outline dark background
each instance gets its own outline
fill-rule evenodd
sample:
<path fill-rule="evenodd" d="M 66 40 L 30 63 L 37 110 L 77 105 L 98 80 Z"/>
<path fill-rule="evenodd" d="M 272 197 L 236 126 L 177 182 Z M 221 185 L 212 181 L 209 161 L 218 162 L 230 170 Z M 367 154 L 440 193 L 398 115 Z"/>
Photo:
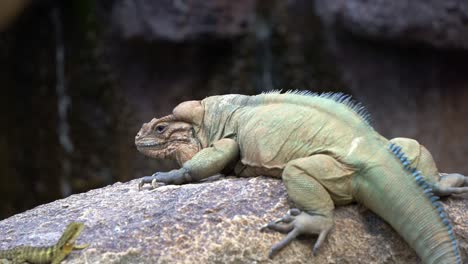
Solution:
<path fill-rule="evenodd" d="M 154 117 L 168 114 L 174 106 L 185 100 L 200 99 L 210 95 L 230 93 L 254 94 L 273 89 L 305 89 L 315 91 L 342 91 L 350 94 L 367 106 L 376 129 L 389 138 L 400 136 L 415 138 L 431 150 L 441 171 L 468 173 L 468 1 L 437 1 L 291 0 L 287 1 L 245 0 L 133 0 L 72 1 L 34 0 L 4 0 L 0 7 L 0 84 L 2 88 L 0 119 L 0 219 L 53 200 L 120 181 L 126 181 L 173 167 L 173 163 L 150 160 L 137 152 L 133 145 L 133 139 L 141 124 Z"/>

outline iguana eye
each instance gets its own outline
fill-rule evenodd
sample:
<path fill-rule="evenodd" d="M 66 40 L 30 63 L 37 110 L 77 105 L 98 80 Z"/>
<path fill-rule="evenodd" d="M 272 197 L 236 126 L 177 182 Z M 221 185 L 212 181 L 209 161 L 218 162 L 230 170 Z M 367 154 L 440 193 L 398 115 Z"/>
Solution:
<path fill-rule="evenodd" d="M 155 127 L 155 131 L 158 133 L 161 133 L 165 130 L 166 126 L 164 125 L 159 125 Z"/>

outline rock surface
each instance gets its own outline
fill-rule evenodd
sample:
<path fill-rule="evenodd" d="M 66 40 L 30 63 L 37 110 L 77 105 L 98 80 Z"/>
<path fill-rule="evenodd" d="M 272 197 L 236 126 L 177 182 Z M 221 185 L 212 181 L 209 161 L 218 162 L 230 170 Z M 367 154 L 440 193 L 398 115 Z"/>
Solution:
<path fill-rule="evenodd" d="M 318 263 L 420 263 L 415 254 L 389 226 L 372 213 L 356 205 L 339 207 L 336 211 L 336 226 L 315 258 L 310 252 L 315 239 L 306 237 L 295 241 L 276 256 L 273 261 L 266 256 L 271 245 L 279 241 L 284 235 L 273 232 L 259 232 L 259 227 L 266 222 L 283 215 L 289 207 L 285 189 L 281 181 L 264 177 L 250 178 L 227 178 L 215 181 L 179 186 L 164 186 L 154 190 L 137 191 L 137 180 L 105 187 L 46 204 L 4 220 L 0 222 L 0 250 L 21 244 L 44 245 L 55 243 L 66 224 L 71 221 L 82 221 L 86 226 L 77 243 L 91 243 L 86 250 L 73 252 L 64 263 L 305 263 L 309 262 Z M 454 197 L 443 201 L 452 220 L 462 248 L 462 252 L 466 257 L 468 232 L 468 209 L 463 197 Z"/>
<path fill-rule="evenodd" d="M 468 49 L 468 1 L 462 0 L 453 0 L 441 1 L 433 0 L 427 1 L 421 0 L 405 1 L 407 0 L 387 1 L 347 0 L 316 0 L 316 7 L 319 14 L 328 24 L 335 24 L 349 31 L 362 36 L 366 36 L 375 39 L 391 40 L 397 42 L 425 43 L 434 47 L 447 48 Z"/>
<path fill-rule="evenodd" d="M 179 0 L 175 1 L 169 0 L 137 0 L 133 1 L 123 0 L 119 0 L 115 2 L 112 12 L 114 14 L 112 19 L 115 25 L 119 30 L 122 37 L 127 38 L 141 37 L 148 41 L 159 39 L 175 41 L 180 41 L 199 37 L 208 34 L 220 37 L 232 37 L 244 33 L 249 29 L 255 14 L 255 0 L 249 0 L 231 1 L 227 0 L 219 1 L 205 1 L 201 0 L 191 1 Z"/>

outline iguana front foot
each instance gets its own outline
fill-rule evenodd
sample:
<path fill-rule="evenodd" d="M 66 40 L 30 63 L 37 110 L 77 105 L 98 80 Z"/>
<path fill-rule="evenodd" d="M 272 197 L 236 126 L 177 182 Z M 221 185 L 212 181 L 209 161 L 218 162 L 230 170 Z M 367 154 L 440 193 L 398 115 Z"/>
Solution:
<path fill-rule="evenodd" d="M 143 185 L 147 183 L 151 183 L 153 189 L 158 187 L 161 186 L 161 183 L 166 184 L 181 184 L 192 181 L 192 178 L 189 173 L 188 170 L 182 167 L 181 169 L 173 170 L 172 170 L 168 172 L 157 172 L 155 173 L 151 176 L 146 176 L 142 178 L 141 179 L 139 183 L 139 189 L 140 191 L 143 186 Z"/>
<path fill-rule="evenodd" d="M 151 184 L 151 189 L 154 189 L 158 187 L 158 181 L 156 176 L 158 172 L 156 172 L 156 173 L 150 176 L 145 176 L 141 178 L 139 183 L 138 185 L 138 189 L 141 190 L 144 185 L 147 184 Z"/>
<path fill-rule="evenodd" d="M 283 217 L 267 224 L 266 227 L 273 230 L 284 233 L 289 231 L 288 235 L 270 249 L 269 258 L 273 258 L 275 254 L 287 245 L 295 238 L 300 235 L 307 234 L 318 234 L 319 236 L 312 250 L 314 257 L 333 226 L 333 219 L 325 216 L 314 214 L 310 214 L 305 212 L 301 212 L 297 209 L 291 209 L 287 215 Z M 282 222 L 286 224 L 279 224 Z"/>

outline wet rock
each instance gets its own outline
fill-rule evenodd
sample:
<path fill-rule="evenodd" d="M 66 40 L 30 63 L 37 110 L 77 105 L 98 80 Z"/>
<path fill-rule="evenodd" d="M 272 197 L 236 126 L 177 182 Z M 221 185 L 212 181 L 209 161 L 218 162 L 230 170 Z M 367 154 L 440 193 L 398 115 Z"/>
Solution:
<path fill-rule="evenodd" d="M 259 227 L 266 222 L 283 215 L 289 207 L 285 189 L 281 181 L 269 178 L 228 178 L 217 181 L 179 186 L 166 186 L 153 190 L 137 191 L 137 180 L 118 184 L 76 195 L 44 205 L 14 216 L 0 222 L 0 250 L 21 244 L 46 245 L 55 243 L 67 223 L 71 221 L 85 222 L 86 227 L 77 242 L 91 244 L 86 250 L 73 252 L 64 263 L 306 263 L 313 259 L 314 263 L 419 263 L 416 255 L 390 227 L 374 214 L 356 205 L 339 207 L 336 211 L 336 226 L 317 256 L 313 257 L 311 251 L 315 238 L 305 237 L 295 241 L 276 256 L 273 261 L 266 256 L 270 246 L 279 241 L 284 235 L 270 231 L 260 232 Z M 462 228 L 468 212 L 465 198 L 455 197 L 443 201 L 453 221 L 458 238 L 463 239 L 468 237 L 468 231 Z M 466 240 L 461 240 L 461 246 L 465 256 L 467 248 Z"/>
<path fill-rule="evenodd" d="M 179 0 L 175 1 L 169 0 L 138 0 L 134 1 L 124 0 L 117 0 L 112 11 L 112 19 L 114 24 L 123 38 L 143 38 L 148 41 L 159 39 L 174 41 L 179 41 L 196 38 L 206 35 L 211 35 L 223 38 L 237 36 L 247 32 L 251 26 L 255 13 L 255 0 L 250 0 L 230 1 L 226 0 L 220 1 L 205 1 L 199 0 L 193 1 Z"/>
<path fill-rule="evenodd" d="M 425 1 L 421 0 L 409 1 L 404 0 L 390 1 L 344 0 L 317 0 L 316 5 L 317 11 L 327 24 L 334 24 L 356 34 L 374 39 L 390 40 L 395 42 L 424 43 L 434 47 L 455 49 L 468 49 L 468 2 L 463 0 L 457 0 L 439 1 L 435 0 Z"/>

